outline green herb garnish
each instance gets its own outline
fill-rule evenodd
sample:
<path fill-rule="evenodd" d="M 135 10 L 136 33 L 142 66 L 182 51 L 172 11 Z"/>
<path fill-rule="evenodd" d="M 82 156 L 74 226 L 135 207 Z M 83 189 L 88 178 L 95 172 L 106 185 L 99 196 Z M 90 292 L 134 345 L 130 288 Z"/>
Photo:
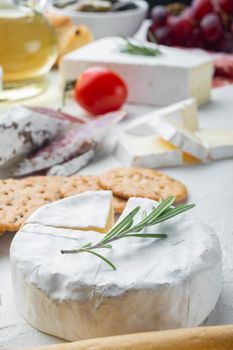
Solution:
<path fill-rule="evenodd" d="M 140 209 L 140 207 L 137 207 L 130 212 L 127 216 L 118 223 L 114 225 L 104 237 L 98 242 L 94 244 L 90 242 L 84 245 L 78 249 L 68 250 L 61 250 L 61 254 L 75 254 L 84 252 L 93 254 L 104 261 L 106 263 L 111 266 L 112 269 L 117 270 L 113 263 L 100 253 L 96 253 L 95 250 L 100 249 L 111 249 L 112 247 L 110 243 L 123 238 L 133 237 L 136 238 L 150 238 L 163 239 L 167 237 L 167 234 L 149 233 L 142 233 L 142 230 L 147 227 L 152 226 L 167 220 L 188 210 L 196 206 L 193 204 L 173 206 L 175 200 L 175 196 L 170 196 L 164 200 L 155 208 L 148 214 L 144 212 L 143 213 L 141 221 L 134 225 L 133 219 Z"/>
<path fill-rule="evenodd" d="M 157 56 L 161 54 L 161 50 L 160 52 L 158 45 L 156 43 L 150 44 L 150 45 L 136 39 L 122 38 L 124 41 L 125 42 L 121 45 L 120 50 L 121 52 L 133 55 L 152 56 Z"/>

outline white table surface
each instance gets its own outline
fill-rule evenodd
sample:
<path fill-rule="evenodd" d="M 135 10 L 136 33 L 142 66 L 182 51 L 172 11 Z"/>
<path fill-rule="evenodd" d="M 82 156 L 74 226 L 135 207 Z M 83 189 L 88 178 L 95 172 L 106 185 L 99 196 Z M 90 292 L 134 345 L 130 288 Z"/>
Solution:
<path fill-rule="evenodd" d="M 177 167 L 163 169 L 169 174 L 182 181 L 187 185 L 190 194 L 189 201 L 198 202 L 202 198 L 199 206 L 200 216 L 204 216 L 216 229 L 221 241 L 224 259 L 224 274 L 222 292 L 219 301 L 214 310 L 205 322 L 207 325 L 233 323 L 233 214 L 233 158 L 204 165 L 198 165 L 186 167 Z M 20 317 L 16 309 L 14 302 L 12 283 L 10 276 L 9 256 L 8 254 L 11 241 L 14 235 L 6 232 L 0 239 L 0 349 L 4 349 L 58 343 L 62 340 L 44 334 L 36 330 Z M 233 128 L 233 85 L 213 90 L 211 102 L 199 111 L 201 128 Z M 126 109 L 129 113 L 126 121 L 116 127 L 108 138 L 92 163 L 84 169 L 81 173 L 99 174 L 104 170 L 122 165 L 111 155 L 114 142 L 121 134 L 129 121 L 152 109 L 153 107 L 133 105 L 127 105 Z M 53 77 L 51 88 L 44 94 L 32 100 L 31 104 L 55 107 L 59 105 L 59 96 L 55 87 L 56 81 Z M 70 100 L 67 106 L 67 110 L 73 113 L 81 113 L 80 109 Z M 2 172 L 0 176 L 7 175 Z"/>

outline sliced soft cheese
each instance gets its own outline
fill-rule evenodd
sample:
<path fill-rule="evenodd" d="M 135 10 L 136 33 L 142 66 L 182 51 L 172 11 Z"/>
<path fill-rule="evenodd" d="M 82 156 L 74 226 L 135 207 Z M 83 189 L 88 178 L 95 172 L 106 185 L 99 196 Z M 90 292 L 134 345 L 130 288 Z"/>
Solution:
<path fill-rule="evenodd" d="M 128 101 L 138 103 L 162 106 L 168 105 L 191 97 L 195 97 L 200 105 L 209 100 L 212 81 L 213 67 L 212 60 L 199 54 L 185 52 L 184 50 L 160 46 L 161 54 L 153 57 L 140 55 L 133 55 L 121 52 L 122 40 L 116 37 L 112 37 L 99 40 L 70 53 L 63 58 L 60 68 L 61 78 L 64 83 L 69 80 L 76 79 L 85 69 L 94 65 L 100 65 L 111 69 L 123 77 L 129 89 Z"/>
<path fill-rule="evenodd" d="M 197 104 L 195 99 L 189 99 L 173 104 L 167 107 L 150 112 L 140 117 L 134 121 L 129 124 L 126 131 L 130 134 L 135 135 L 141 135 L 139 136 L 154 134 L 157 124 L 163 122 L 175 123 L 176 125 L 187 128 L 191 131 L 195 131 L 199 129 L 198 123 Z"/>
<path fill-rule="evenodd" d="M 54 203 L 49 204 L 39 209 L 32 214 L 27 221 L 27 223 L 32 223 L 61 228 L 71 228 L 77 230 L 92 230 L 98 232 L 107 232 L 113 224 L 113 216 L 112 195 L 112 191 L 96 191 L 98 192 L 88 191 L 75 196 L 66 198 Z"/>
<path fill-rule="evenodd" d="M 121 161 L 123 165 L 128 166 L 134 166 L 154 168 L 159 167 L 171 166 L 182 165 L 182 151 L 178 149 L 174 146 L 163 140 L 160 136 L 156 135 L 150 136 L 137 136 L 127 135 L 118 140 L 115 150 L 115 156 Z"/>
<path fill-rule="evenodd" d="M 205 161 L 208 159 L 208 150 L 202 140 L 197 137 L 195 133 L 183 127 L 170 123 L 159 123 L 156 127 L 156 132 L 163 138 L 167 141 L 176 146 L 185 152 L 200 160 Z"/>
<path fill-rule="evenodd" d="M 195 163 L 200 160 L 205 161 L 208 155 L 208 151 L 201 139 L 200 139 L 194 134 L 199 130 L 198 119 L 197 104 L 195 99 L 188 99 L 172 105 L 147 114 L 130 124 L 127 129 L 127 133 L 135 135 L 151 135 L 158 134 L 163 139 L 167 141 L 167 145 L 171 145 L 176 152 L 183 153 L 183 162 L 186 164 Z"/>
<path fill-rule="evenodd" d="M 201 140 L 208 150 L 208 154 L 210 158 L 210 159 L 215 160 L 226 158 L 233 157 L 233 130 L 225 129 L 221 129 L 217 130 L 204 130 L 196 132 L 196 136 Z"/>
<path fill-rule="evenodd" d="M 49 226 L 45 223 L 53 224 L 57 218 L 60 226 L 67 227 L 68 219 L 64 214 L 69 211 L 75 218 L 70 218 L 85 228 L 96 225 L 96 212 L 105 212 L 105 223 L 108 219 L 108 211 L 111 205 L 111 199 L 108 191 L 105 195 L 109 200 L 100 201 L 98 206 L 93 205 L 96 201 L 96 193 L 88 194 L 82 202 L 84 207 L 72 198 L 51 204 L 50 215 L 54 215 L 54 221 L 48 220 L 48 205 L 40 209 L 39 223 L 32 223 L 30 219 L 15 236 L 10 249 L 13 284 L 17 305 L 22 316 L 35 327 L 46 333 L 72 341 L 82 338 L 100 337 L 120 334 L 173 328 L 198 326 L 213 309 L 220 294 L 222 269 L 220 244 L 217 237 L 207 225 L 199 220 L 194 211 L 172 219 L 163 224 L 150 227 L 143 232 L 156 232 L 168 234 L 166 239 L 125 238 L 112 243 L 112 249 L 103 249 L 98 251 L 114 263 L 118 270 L 113 270 L 102 260 L 90 253 L 70 254 L 60 254 L 61 249 L 71 249 L 78 248 L 89 242 L 98 242 L 103 236 L 98 232 Z M 150 212 L 158 203 L 148 199 L 132 198 L 128 202 L 124 216 L 136 206 L 140 206 L 140 210 L 134 219 L 134 223 L 138 222 L 145 214 Z M 83 198 L 83 194 L 75 198 Z"/>

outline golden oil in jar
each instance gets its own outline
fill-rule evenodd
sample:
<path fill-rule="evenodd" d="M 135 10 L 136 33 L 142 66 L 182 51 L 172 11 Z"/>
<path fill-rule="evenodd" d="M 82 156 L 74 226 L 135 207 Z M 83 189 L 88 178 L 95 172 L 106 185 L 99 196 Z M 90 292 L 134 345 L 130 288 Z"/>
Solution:
<path fill-rule="evenodd" d="M 0 100 L 12 100 L 34 96 L 43 90 L 46 86 L 45 79 L 46 75 L 54 64 L 57 56 L 57 46 L 55 33 L 43 15 L 31 8 L 26 6 L 15 6 L 11 5 L 0 7 L 0 65 L 3 70 L 3 92 Z"/>

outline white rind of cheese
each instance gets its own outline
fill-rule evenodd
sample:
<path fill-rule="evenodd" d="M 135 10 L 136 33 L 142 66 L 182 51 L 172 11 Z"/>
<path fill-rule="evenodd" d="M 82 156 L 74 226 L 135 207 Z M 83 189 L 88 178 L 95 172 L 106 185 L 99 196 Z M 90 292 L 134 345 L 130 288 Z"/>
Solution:
<path fill-rule="evenodd" d="M 195 53 L 189 53 L 183 50 L 160 46 L 161 55 L 151 57 L 149 56 L 132 55 L 120 52 L 120 48 L 122 45 L 122 40 L 116 37 L 112 37 L 96 41 L 70 53 L 63 58 L 60 68 L 62 82 L 78 77 L 85 69 L 94 65 L 98 65 L 106 67 L 114 71 L 124 78 L 129 90 L 128 101 L 137 103 L 164 106 L 193 97 L 197 99 L 199 105 L 209 101 L 213 71 L 213 63 L 211 59 Z"/>
<path fill-rule="evenodd" d="M 204 130 L 196 132 L 195 134 L 203 143 L 208 150 L 208 154 L 210 159 L 215 160 L 226 158 L 230 158 L 233 157 L 233 130 L 221 129 L 217 130 Z"/>
<path fill-rule="evenodd" d="M 128 166 L 132 166 L 147 167 L 151 168 L 171 166 L 181 165 L 183 162 L 182 151 L 174 147 L 169 145 L 164 141 L 158 135 L 150 136 L 135 136 L 127 135 L 118 140 L 115 150 L 115 156 L 121 161 L 123 165 Z"/>
<path fill-rule="evenodd" d="M 112 196 L 112 191 L 97 191 L 93 196 L 93 191 L 87 191 L 76 196 L 68 197 L 54 203 L 48 204 L 38 209 L 27 219 L 27 223 L 34 223 L 53 227 L 68 228 L 72 228 L 76 230 L 92 230 L 100 232 L 106 232 L 107 226 L 112 225 L 113 221 Z M 101 210 L 97 210 L 97 208 L 101 208 Z"/>
<path fill-rule="evenodd" d="M 164 139 L 168 142 L 172 144 L 191 155 L 200 160 L 204 161 L 208 161 L 208 150 L 202 140 L 197 137 L 195 133 L 190 131 L 186 128 L 180 127 L 171 123 L 159 123 L 156 128 L 156 132 Z"/>
<path fill-rule="evenodd" d="M 74 230 L 65 228 L 46 226 L 47 220 L 48 206 L 41 208 L 38 222 L 32 224 L 30 219 L 14 237 L 10 250 L 12 275 L 16 300 L 20 312 L 25 319 L 35 327 L 42 331 L 71 341 L 79 339 L 173 328 L 198 326 L 213 309 L 220 294 L 222 270 L 221 251 L 218 238 L 205 223 L 199 222 L 198 218 L 188 213 L 164 223 L 143 232 L 154 232 L 167 233 L 168 237 L 163 240 L 136 238 L 126 238 L 113 242 L 111 250 L 105 249 L 100 251 L 116 265 L 117 271 L 113 270 L 103 261 L 91 254 L 60 254 L 60 249 L 72 249 L 88 242 L 97 242 L 102 236 L 99 232 Z M 133 221 L 138 222 L 145 213 L 152 210 L 157 203 L 149 199 L 133 198 L 128 201 L 123 217 L 136 206 L 142 207 Z M 58 219 L 63 206 L 64 211 L 72 210 L 78 218 L 81 207 L 75 209 L 75 200 L 77 196 L 51 205 L 60 210 L 51 212 Z M 106 211 L 105 222 L 109 221 L 107 213 L 110 204 L 105 201 L 94 208 L 96 212 Z M 85 215 L 87 219 L 94 213 L 92 203 L 97 194 L 93 192 L 91 198 L 89 194 L 90 207 Z M 67 227 L 67 217 L 63 226 Z M 106 197 L 110 200 L 108 191 Z M 88 220 L 86 226 L 90 225 Z"/>
<path fill-rule="evenodd" d="M 0 149 L 0 165 L 4 165 L 11 161 L 13 161 L 19 157 L 28 154 L 40 146 L 46 141 L 50 141 L 52 139 L 66 126 L 68 126 L 68 122 L 55 119 L 56 118 L 51 118 L 45 115 L 31 110 L 22 106 L 14 106 L 3 113 L 0 117 L 0 132 L 1 136 Z"/>
<path fill-rule="evenodd" d="M 195 131 L 199 129 L 198 122 L 198 117 L 197 104 L 196 100 L 192 98 L 171 105 L 148 113 L 134 121 L 129 124 L 126 130 L 127 133 L 134 135 L 142 136 L 154 134 L 156 129 L 157 124 L 163 122 L 167 122 L 175 124 L 181 127 L 185 127 L 191 131 Z"/>

